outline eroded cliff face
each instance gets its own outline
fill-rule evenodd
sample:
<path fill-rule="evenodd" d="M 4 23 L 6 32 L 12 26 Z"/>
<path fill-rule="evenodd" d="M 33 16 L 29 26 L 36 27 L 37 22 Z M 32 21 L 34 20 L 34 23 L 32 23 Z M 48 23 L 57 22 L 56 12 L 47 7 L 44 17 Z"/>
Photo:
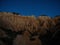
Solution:
<path fill-rule="evenodd" d="M 54 43 L 59 44 L 60 43 L 54 42 L 55 39 L 56 39 L 55 37 L 57 37 L 58 38 L 58 36 L 55 36 L 60 34 L 58 33 L 60 29 L 59 27 L 60 27 L 60 16 L 52 18 L 48 16 L 40 16 L 36 18 L 36 17 L 33 16 L 21 16 L 21 15 L 18 15 L 14 13 L 9 13 L 9 12 L 8 13 L 7 12 L 0 12 L 0 43 L 1 45 L 49 45 L 49 42 L 50 44 L 53 45 Z M 52 42 L 53 44 L 51 44 Z M 58 42 L 60 42 L 58 41 Z M 58 31 L 57 30 L 58 30 Z M 53 39 L 54 39 L 54 40 Z M 58 40 L 58 39 L 57 39 Z M 53 41 L 53 42 L 52 41 Z"/>

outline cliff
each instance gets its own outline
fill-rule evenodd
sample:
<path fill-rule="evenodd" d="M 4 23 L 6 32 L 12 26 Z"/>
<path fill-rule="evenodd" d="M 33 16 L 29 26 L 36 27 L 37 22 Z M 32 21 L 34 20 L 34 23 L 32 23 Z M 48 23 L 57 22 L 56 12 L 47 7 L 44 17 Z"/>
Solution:
<path fill-rule="evenodd" d="M 58 39 L 60 32 L 59 34 L 60 30 L 60 16 L 55 16 L 57 17 L 52 18 L 48 16 L 37 16 L 39 17 L 31 16 L 23 16 L 18 14 L 18 13 L 4 12 L 0 12 L 0 44 L 3 45 L 53 45 L 60 44 L 59 41 L 60 43 L 59 37 Z M 56 40 L 57 40 L 57 41 L 56 42 Z"/>

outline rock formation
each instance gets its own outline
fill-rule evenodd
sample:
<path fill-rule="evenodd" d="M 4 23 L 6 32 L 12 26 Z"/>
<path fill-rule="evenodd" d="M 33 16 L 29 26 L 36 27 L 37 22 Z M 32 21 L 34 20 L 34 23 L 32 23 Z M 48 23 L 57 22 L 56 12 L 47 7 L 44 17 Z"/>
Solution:
<path fill-rule="evenodd" d="M 18 14 L 6 12 L 0 12 L 0 45 L 50 45 L 60 44 L 60 42 L 59 37 L 58 39 L 60 32 L 59 34 L 60 30 L 60 16 L 59 16 L 52 18 L 48 16 L 40 16 L 36 18 L 37 17 L 31 16 L 22 16 Z M 57 38 L 57 43 L 56 41 Z M 55 43 L 56 44 L 54 44 L 54 43 Z"/>

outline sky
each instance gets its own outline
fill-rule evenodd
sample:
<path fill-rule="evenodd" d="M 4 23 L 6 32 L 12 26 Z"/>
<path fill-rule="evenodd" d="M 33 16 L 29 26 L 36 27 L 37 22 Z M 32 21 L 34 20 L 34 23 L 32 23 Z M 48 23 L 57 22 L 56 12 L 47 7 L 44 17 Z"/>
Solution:
<path fill-rule="evenodd" d="M 19 13 L 26 16 L 30 15 L 28 16 L 34 15 L 35 16 L 39 16 L 43 14 L 47 15 L 52 17 L 56 15 L 60 15 L 60 0 L 0 0 L 0 11 L 7 12 L 14 12 Z"/>

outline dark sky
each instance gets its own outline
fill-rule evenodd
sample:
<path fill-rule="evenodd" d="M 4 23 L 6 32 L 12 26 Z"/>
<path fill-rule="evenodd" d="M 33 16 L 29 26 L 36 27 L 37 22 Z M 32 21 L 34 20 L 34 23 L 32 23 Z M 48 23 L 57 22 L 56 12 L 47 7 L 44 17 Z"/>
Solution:
<path fill-rule="evenodd" d="M 60 0 L 0 0 L 0 11 L 11 12 L 15 12 L 19 13 L 23 15 L 33 15 L 38 16 L 42 14 L 44 14 L 52 17 L 56 15 L 59 15 L 60 13 Z"/>

